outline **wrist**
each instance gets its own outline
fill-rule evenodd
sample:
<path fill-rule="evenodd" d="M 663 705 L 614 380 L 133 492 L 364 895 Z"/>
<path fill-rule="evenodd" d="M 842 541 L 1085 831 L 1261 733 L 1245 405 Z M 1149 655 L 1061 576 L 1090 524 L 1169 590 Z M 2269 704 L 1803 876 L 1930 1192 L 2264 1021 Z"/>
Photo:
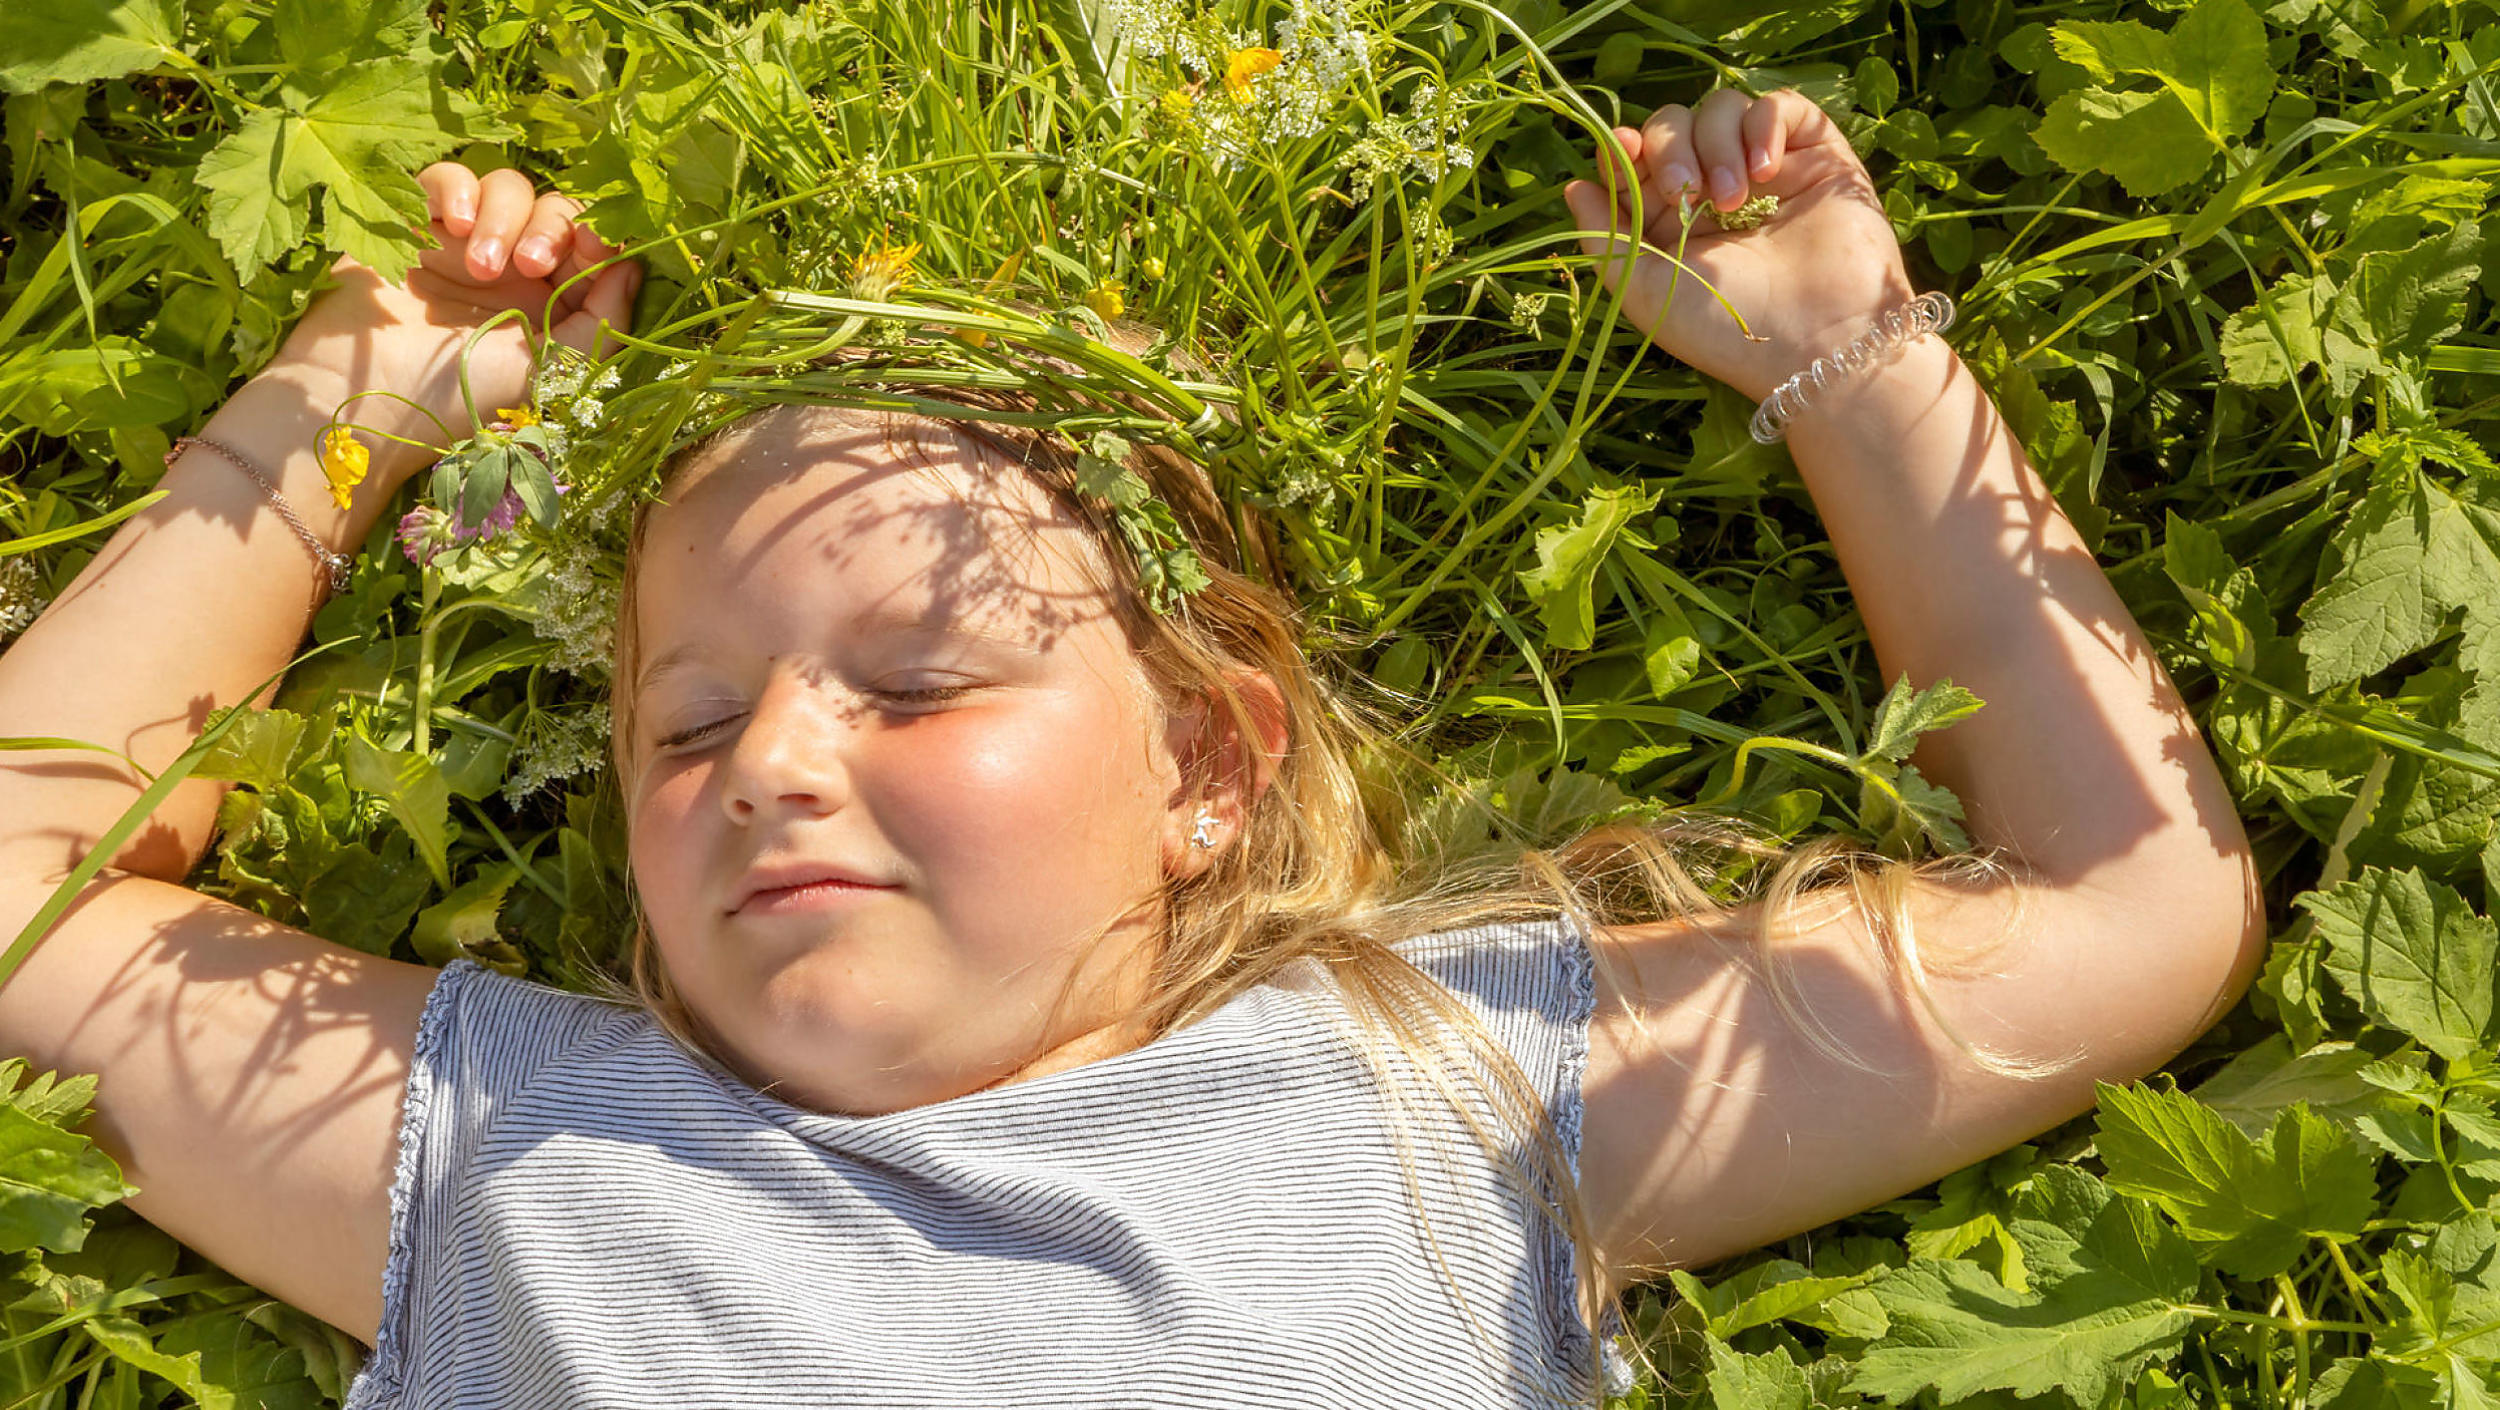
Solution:
<path fill-rule="evenodd" d="M 1796 457 L 1804 460 L 1823 448 L 1864 443 L 1867 438 L 1903 435 L 1928 415 L 1958 382 L 1968 379 L 1956 352 L 1942 337 L 1931 333 L 1910 339 L 1873 364 L 1819 388 L 1786 420 L 1787 439 Z"/>
<path fill-rule="evenodd" d="M 444 434 L 427 413 L 387 394 L 359 395 L 367 391 L 326 363 L 291 359 L 281 354 L 248 384 L 246 390 L 267 382 L 273 397 L 284 394 L 301 409 L 302 443 L 310 445 L 335 414 L 339 424 L 354 428 L 357 440 L 369 451 L 368 474 L 355 496 L 361 501 L 366 492 L 386 496 L 442 453 L 437 447 Z"/>

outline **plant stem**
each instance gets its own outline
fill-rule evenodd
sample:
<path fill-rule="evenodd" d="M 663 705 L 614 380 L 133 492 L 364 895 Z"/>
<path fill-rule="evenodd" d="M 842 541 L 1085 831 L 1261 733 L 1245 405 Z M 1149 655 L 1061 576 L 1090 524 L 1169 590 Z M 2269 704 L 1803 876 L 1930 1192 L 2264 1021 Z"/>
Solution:
<path fill-rule="evenodd" d="M 437 635 L 441 622 L 435 611 L 441 593 L 441 579 L 437 572 L 429 567 L 421 570 L 420 634 L 412 708 L 412 750 L 422 755 L 430 751 L 430 728 Z"/>

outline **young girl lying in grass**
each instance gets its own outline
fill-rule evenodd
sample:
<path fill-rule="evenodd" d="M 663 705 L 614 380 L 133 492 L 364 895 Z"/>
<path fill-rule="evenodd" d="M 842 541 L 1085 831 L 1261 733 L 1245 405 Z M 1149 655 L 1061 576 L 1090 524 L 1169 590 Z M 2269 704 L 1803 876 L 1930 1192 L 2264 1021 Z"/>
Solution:
<path fill-rule="evenodd" d="M 638 526 L 615 675 L 617 768 L 641 913 L 631 1007 L 457 963 L 442 973 L 334 946 L 181 887 L 209 841 L 219 787 L 187 783 L 113 859 L 0 996 L 0 1045 L 45 1067 L 102 1073 L 95 1136 L 124 1167 L 137 1211 L 224 1266 L 373 1345 L 353 1405 L 1547 1405 L 1596 1396 L 1607 1297 L 1647 1274 L 1718 1259 L 1862 1210 L 2062 1121 L 2183 1049 L 2253 977 L 2265 931 L 2245 839 L 2209 754 L 2143 638 L 1983 393 L 1941 338 L 1920 336 L 1793 406 L 1788 436 L 1889 680 L 1960 682 L 1987 706 L 1918 747 L 1916 766 L 1958 793 L 1988 865 L 1855 867 L 1856 883 L 1720 907 L 1674 867 L 1673 833 L 1616 829 L 1496 873 L 1437 873 L 1390 853 L 1355 781 L 1362 729 L 1304 662 L 1290 604 L 1249 577 L 1203 482 L 1171 455 L 1136 458 L 1215 578 L 1157 614 L 1104 506 L 1073 489 L 1069 451 L 989 424 L 774 407 L 681 456 Z M 1749 317 L 1752 340 L 1653 249 L 1627 261 L 1632 191 L 1580 181 L 1564 193 L 1587 248 L 1658 346 L 1757 400 L 1912 298 L 1899 251 L 1856 155 L 1809 101 L 1722 91 L 1618 133 L 1651 247 L 1675 247 L 1686 188 L 1721 212 L 1769 192 L 1778 212 L 1752 230 L 1697 219 L 1684 260 Z M 291 656 L 324 589 L 305 545 L 243 470 L 197 445 L 0 665 L 0 733 L 98 739 L 155 768 Z M 638 271 L 589 232 L 567 198 L 445 164 L 423 173 L 440 245 L 398 289 L 354 265 L 202 433 L 263 474 L 328 550 L 359 545 L 425 455 L 383 440 L 349 509 L 327 495 L 313 433 L 350 393 L 388 387 L 457 420 L 456 352 L 480 320 L 567 289 L 547 336 L 581 350 L 628 322 Z M 11 754 L 0 768 L 0 890 L 14 931 L 131 802 L 138 777 L 89 753 Z M 510 325 L 480 341 L 471 377 L 482 407 L 521 400 L 530 344 Z M 1794 854 L 1783 881 L 1861 861 L 1828 837 Z M 367 398 L 357 419 L 414 437 L 430 424 Z"/>

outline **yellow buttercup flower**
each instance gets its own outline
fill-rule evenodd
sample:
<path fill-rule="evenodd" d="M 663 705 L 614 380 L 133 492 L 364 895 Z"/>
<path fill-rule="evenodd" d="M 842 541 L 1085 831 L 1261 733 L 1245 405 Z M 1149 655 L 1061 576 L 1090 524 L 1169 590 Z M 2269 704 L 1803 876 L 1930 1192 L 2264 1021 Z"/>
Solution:
<path fill-rule="evenodd" d="M 1118 286 L 1106 279 L 1084 294 L 1085 305 L 1106 321 L 1119 318 L 1125 310 L 1124 298 Z"/>
<path fill-rule="evenodd" d="M 1270 48 L 1252 47 L 1233 51 L 1228 55 L 1224 80 L 1229 91 L 1237 98 L 1245 96 L 1256 79 L 1281 64 L 1284 58 L 1279 51 Z"/>
<path fill-rule="evenodd" d="M 540 419 L 533 409 L 527 406 L 508 408 L 497 408 L 497 417 L 515 431 L 538 424 Z"/>
<path fill-rule="evenodd" d="M 923 246 L 916 242 L 899 246 L 880 240 L 877 244 L 858 255 L 853 263 L 850 285 L 851 297 L 865 301 L 880 301 L 909 283 L 914 272 L 913 263 Z"/>
<path fill-rule="evenodd" d="M 334 425 L 324 431 L 320 444 L 319 461 L 336 505 L 343 510 L 351 507 L 351 489 L 365 477 L 369 468 L 370 452 L 347 427 Z"/>

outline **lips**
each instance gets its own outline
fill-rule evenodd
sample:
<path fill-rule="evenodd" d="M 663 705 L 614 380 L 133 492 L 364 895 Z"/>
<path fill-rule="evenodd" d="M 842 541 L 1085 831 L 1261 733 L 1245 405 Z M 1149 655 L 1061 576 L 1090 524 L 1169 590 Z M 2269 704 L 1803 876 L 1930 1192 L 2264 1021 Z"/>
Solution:
<path fill-rule="evenodd" d="M 729 914 L 737 914 L 759 897 L 815 884 L 832 884 L 870 890 L 891 890 L 900 888 L 876 880 L 858 871 L 832 865 L 804 861 L 757 867 L 746 874 L 733 891 Z"/>

